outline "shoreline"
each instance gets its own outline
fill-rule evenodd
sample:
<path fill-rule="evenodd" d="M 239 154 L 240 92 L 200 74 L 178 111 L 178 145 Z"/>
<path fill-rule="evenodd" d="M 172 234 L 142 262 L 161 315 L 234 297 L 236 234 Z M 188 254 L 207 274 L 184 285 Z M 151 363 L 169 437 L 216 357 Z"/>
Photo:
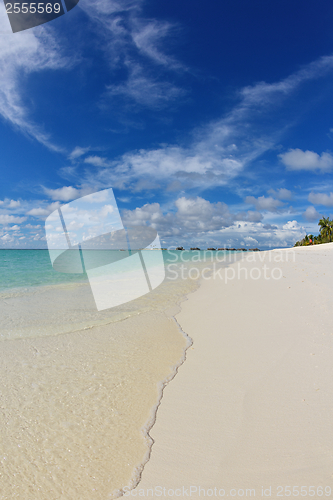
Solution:
<path fill-rule="evenodd" d="M 172 313 L 175 315 L 170 314 L 178 329 L 186 341 L 186 344 L 183 350 L 183 353 L 179 361 L 173 366 L 170 374 L 163 380 L 158 383 L 158 396 L 156 405 L 151 410 L 151 415 L 141 430 L 146 441 L 148 448 L 146 455 L 143 460 L 135 469 L 132 474 L 133 478 L 130 482 L 119 490 L 115 492 L 115 498 L 123 496 L 126 492 L 126 491 L 135 489 L 141 481 L 143 472 L 146 465 L 149 461 L 151 457 L 152 449 L 155 443 L 155 441 L 150 433 L 156 422 L 158 410 L 162 404 L 164 391 L 169 384 L 176 376 L 180 368 L 185 362 L 188 349 L 193 345 L 193 341 L 180 326 L 175 317 L 177 313 Z M 176 307 L 181 306 L 178 303 Z"/>

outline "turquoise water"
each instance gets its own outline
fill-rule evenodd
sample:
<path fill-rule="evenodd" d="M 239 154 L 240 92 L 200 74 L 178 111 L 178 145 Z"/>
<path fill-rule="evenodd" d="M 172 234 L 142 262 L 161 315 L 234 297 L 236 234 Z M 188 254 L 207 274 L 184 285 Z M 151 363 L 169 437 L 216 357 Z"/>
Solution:
<path fill-rule="evenodd" d="M 125 284 L 129 291 L 128 300 L 121 301 L 118 305 L 102 310 L 97 309 L 94 295 L 86 274 L 73 274 L 58 272 L 51 265 L 48 250 L 0 250 L 0 341 L 9 339 L 43 337 L 79 331 L 123 320 L 131 316 L 150 311 L 162 311 L 172 307 L 197 288 L 202 271 L 215 265 L 224 267 L 231 261 L 239 258 L 241 252 L 180 251 L 170 250 L 163 251 L 166 276 L 161 284 L 148 293 L 139 294 L 135 300 L 131 298 L 131 291 L 137 282 Z M 100 261 L 105 259 L 105 254 L 101 254 Z M 155 253 L 153 249 L 144 252 Z M 119 275 L 120 286 L 124 286 L 121 280 Z M 119 254 L 123 252 L 113 251 Z"/>
<path fill-rule="evenodd" d="M 53 269 L 50 259 L 48 250 L 0 250 L 0 291 L 11 289 L 35 287 L 49 285 L 56 285 L 66 283 L 87 283 L 87 277 L 86 273 L 80 274 L 61 273 Z M 191 263 L 198 264 L 208 262 L 226 262 L 234 257 L 235 252 L 212 251 L 186 251 L 164 250 L 163 256 L 166 267 L 174 264 L 178 265 Z"/>
<path fill-rule="evenodd" d="M 60 273 L 54 270 L 51 264 L 48 250 L 0 250 L 0 290 L 31 287 L 56 284 L 67 282 L 82 282 L 86 281 L 86 276 L 82 274 L 68 274 Z"/>

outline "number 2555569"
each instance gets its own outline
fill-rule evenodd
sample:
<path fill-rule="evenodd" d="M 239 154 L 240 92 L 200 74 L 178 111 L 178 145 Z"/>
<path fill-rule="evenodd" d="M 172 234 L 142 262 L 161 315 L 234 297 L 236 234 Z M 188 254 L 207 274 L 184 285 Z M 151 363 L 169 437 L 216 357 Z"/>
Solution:
<path fill-rule="evenodd" d="M 55 3 L 54 5 L 50 3 L 44 4 L 46 3 L 6 3 L 6 10 L 7 14 L 20 13 L 24 13 L 22 14 L 28 13 L 33 14 L 38 13 L 40 14 L 45 13 L 49 14 L 53 12 L 57 14 L 60 12 L 61 8 L 60 3 Z"/>

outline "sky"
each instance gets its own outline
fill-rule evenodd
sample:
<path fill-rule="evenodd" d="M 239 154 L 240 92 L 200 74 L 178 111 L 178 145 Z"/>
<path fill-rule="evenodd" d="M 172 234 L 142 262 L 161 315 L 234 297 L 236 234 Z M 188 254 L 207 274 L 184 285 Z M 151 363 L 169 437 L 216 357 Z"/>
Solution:
<path fill-rule="evenodd" d="M 46 24 L 12 34 L 4 5 L 0 3 L 0 248 L 46 248 L 45 219 L 53 211 L 72 200 L 103 189 L 112 188 L 125 225 L 146 225 L 158 230 L 163 246 L 272 248 L 289 247 L 306 234 L 318 234 L 318 221 L 321 216 L 333 217 L 333 29 L 333 5 L 331 1 L 299 0 L 213 0 L 206 2 L 195 0 L 80 0 L 79 5 L 66 14 Z"/>

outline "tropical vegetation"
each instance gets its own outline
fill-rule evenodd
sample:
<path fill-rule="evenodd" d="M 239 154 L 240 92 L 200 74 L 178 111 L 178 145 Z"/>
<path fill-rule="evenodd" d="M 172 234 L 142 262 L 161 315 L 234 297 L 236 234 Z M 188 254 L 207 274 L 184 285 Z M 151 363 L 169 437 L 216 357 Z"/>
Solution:
<path fill-rule="evenodd" d="M 305 236 L 301 241 L 297 241 L 294 246 L 305 246 L 331 242 L 333 241 L 333 220 L 330 220 L 329 217 L 323 217 L 319 220 L 318 224 L 320 228 L 318 236 L 314 236 L 311 234 Z"/>

